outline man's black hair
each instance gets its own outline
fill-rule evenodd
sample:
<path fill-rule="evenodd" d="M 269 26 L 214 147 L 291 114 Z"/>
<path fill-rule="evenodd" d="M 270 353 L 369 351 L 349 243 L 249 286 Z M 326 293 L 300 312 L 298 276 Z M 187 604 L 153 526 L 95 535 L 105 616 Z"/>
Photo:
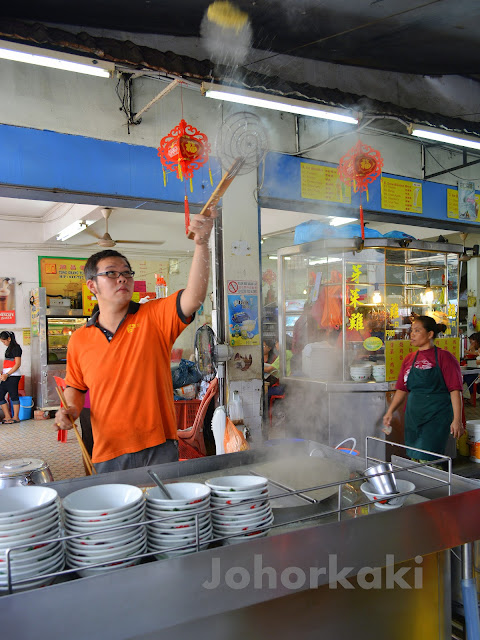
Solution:
<path fill-rule="evenodd" d="M 84 271 L 85 279 L 86 280 L 92 279 L 97 273 L 97 268 L 99 261 L 106 258 L 115 257 L 122 258 L 126 263 L 129 269 L 132 270 L 129 262 L 127 258 L 123 255 L 117 251 L 110 249 L 105 250 L 101 251 L 94 254 L 89 257 L 85 265 Z"/>

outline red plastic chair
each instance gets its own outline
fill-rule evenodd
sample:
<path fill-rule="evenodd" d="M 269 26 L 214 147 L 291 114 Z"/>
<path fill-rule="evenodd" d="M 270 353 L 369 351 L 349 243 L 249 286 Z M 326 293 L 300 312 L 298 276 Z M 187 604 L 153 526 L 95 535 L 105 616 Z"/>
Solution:
<path fill-rule="evenodd" d="M 271 395 L 269 398 L 269 405 L 268 409 L 269 421 L 270 427 L 272 427 L 272 406 L 274 401 L 276 400 L 283 399 L 285 398 L 285 394 L 279 394 L 275 395 Z M 273 388 L 280 385 L 272 385 L 272 389 Z"/>
<path fill-rule="evenodd" d="M 201 454 L 201 456 L 206 456 L 206 449 L 203 434 L 203 425 L 206 412 L 211 400 L 213 399 L 218 389 L 218 379 L 214 378 L 210 383 L 205 395 L 201 402 L 196 415 L 194 423 L 192 426 L 186 429 L 178 429 L 177 434 L 179 441 L 179 450 L 189 450 L 181 446 L 185 443 Z"/>
<path fill-rule="evenodd" d="M 67 442 L 68 431 L 64 429 L 61 429 L 57 431 L 57 441 L 62 442 Z M 63 390 L 66 388 L 66 382 L 64 379 L 57 376 L 53 376 L 56 384 L 59 387 Z M 59 406 L 63 406 L 62 402 Z"/>

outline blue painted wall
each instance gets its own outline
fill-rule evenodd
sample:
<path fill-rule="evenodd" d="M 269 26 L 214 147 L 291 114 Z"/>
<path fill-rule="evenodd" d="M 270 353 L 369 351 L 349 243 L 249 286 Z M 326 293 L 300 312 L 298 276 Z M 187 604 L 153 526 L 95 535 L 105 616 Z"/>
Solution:
<path fill-rule="evenodd" d="M 161 163 L 155 148 L 100 140 L 48 131 L 0 125 L 0 184 L 44 189 L 103 194 L 109 196 L 159 200 L 183 203 L 186 183 L 179 181 L 174 173 L 168 172 L 167 186 L 164 185 Z M 193 192 L 190 192 L 190 184 L 187 180 L 187 195 L 192 204 L 201 204 L 207 201 L 213 190 L 210 182 L 207 164 L 195 172 L 192 180 Z M 215 158 L 210 159 L 214 186 L 221 179 L 221 170 Z"/>
<path fill-rule="evenodd" d="M 339 165 L 311 160 L 278 153 L 270 152 L 266 158 L 264 182 L 259 195 L 262 201 L 274 199 L 313 204 L 315 210 L 324 205 L 340 210 L 350 211 L 353 207 L 358 209 L 359 201 L 359 194 L 354 194 L 352 189 L 352 204 L 332 203 L 319 200 L 311 200 L 303 198 L 301 194 L 301 186 L 300 167 L 301 163 L 309 163 L 324 166 L 335 167 Z M 381 207 L 381 183 L 379 178 L 369 185 L 369 198 L 368 203 L 364 192 L 362 196 L 363 207 L 371 211 L 382 212 L 400 217 L 409 215 L 409 219 L 417 218 L 421 221 L 447 221 L 453 223 L 480 225 L 480 221 L 460 220 L 447 217 L 447 189 L 458 190 L 454 187 L 432 182 L 413 179 L 387 173 L 383 173 L 383 177 L 399 179 L 422 184 L 423 213 L 419 214 L 386 209 Z M 389 215 L 389 222 L 393 221 Z"/>

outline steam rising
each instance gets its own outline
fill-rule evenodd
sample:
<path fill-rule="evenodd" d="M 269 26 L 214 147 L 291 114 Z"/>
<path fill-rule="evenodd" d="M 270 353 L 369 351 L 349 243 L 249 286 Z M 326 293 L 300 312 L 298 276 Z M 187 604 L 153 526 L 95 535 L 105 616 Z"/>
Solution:
<path fill-rule="evenodd" d="M 220 24 L 208 18 L 208 9 L 202 20 L 200 31 L 204 46 L 210 58 L 214 63 L 229 66 L 238 66 L 244 63 L 250 51 L 252 43 L 252 30 L 248 19 L 240 29 L 228 23 Z"/>

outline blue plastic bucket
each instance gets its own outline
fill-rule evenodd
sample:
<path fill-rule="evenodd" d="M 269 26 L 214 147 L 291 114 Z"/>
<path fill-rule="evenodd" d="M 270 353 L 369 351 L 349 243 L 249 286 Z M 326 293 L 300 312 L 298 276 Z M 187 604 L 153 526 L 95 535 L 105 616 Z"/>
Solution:
<path fill-rule="evenodd" d="M 32 417 L 32 410 L 34 405 L 32 396 L 19 396 L 20 407 L 19 410 L 19 420 L 30 420 Z"/>

